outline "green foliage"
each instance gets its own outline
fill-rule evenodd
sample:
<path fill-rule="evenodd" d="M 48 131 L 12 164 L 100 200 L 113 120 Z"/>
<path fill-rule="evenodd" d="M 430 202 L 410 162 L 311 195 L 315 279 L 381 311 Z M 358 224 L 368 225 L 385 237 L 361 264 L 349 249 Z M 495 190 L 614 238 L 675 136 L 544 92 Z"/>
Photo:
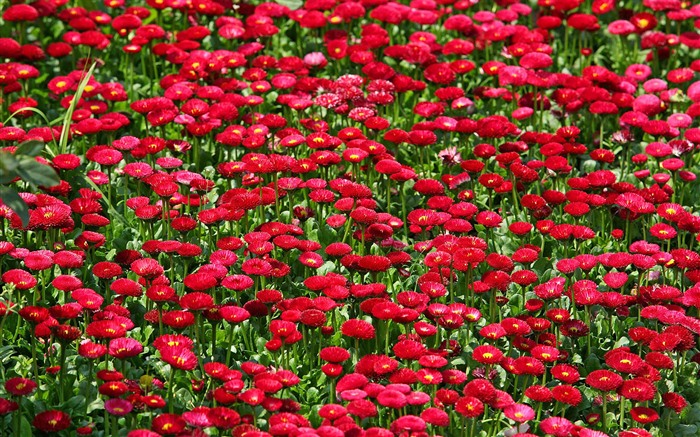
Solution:
<path fill-rule="evenodd" d="M 61 153 L 65 153 L 69 138 L 71 121 L 72 121 L 73 114 L 82 95 L 84 90 L 93 74 L 97 64 L 98 63 L 94 62 L 82 79 L 67 111 L 63 119 L 63 123 L 59 143 L 59 149 Z"/>
<path fill-rule="evenodd" d="M 42 141 L 30 140 L 20 144 L 14 153 L 0 151 L 0 200 L 19 216 L 25 227 L 29 222 L 29 210 L 27 205 L 15 189 L 4 185 L 9 184 L 19 179 L 34 188 L 41 186 L 50 187 L 60 183 L 60 179 L 54 170 L 49 166 L 39 163 L 35 158 L 40 156 L 46 145 Z M 81 81 L 66 113 L 63 118 L 63 123 L 58 146 L 62 154 L 66 151 L 69 139 L 70 127 L 73 114 L 82 95 L 98 63 L 93 63 Z M 29 108 L 47 120 L 45 114 L 34 108 Z"/>
<path fill-rule="evenodd" d="M 277 3 L 283 6 L 286 6 L 292 10 L 300 9 L 303 4 L 303 0 L 276 0 L 276 4 Z"/>
<path fill-rule="evenodd" d="M 36 160 L 44 148 L 44 142 L 31 140 L 20 144 L 14 153 L 0 151 L 0 184 L 9 184 L 18 179 L 27 183 L 34 188 L 41 186 L 51 187 L 57 185 L 60 181 L 59 177 L 51 167 L 40 163 Z M 26 203 L 14 188 L 6 185 L 0 185 L 0 200 L 17 214 L 25 227 L 29 221 L 29 210 Z"/>

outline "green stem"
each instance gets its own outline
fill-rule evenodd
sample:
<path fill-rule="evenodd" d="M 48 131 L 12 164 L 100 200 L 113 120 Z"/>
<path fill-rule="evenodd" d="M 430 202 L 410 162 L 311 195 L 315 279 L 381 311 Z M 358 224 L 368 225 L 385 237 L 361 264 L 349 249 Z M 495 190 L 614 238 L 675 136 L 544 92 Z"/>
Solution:
<path fill-rule="evenodd" d="M 174 395 L 173 382 L 174 378 L 175 370 L 172 366 L 171 368 L 170 375 L 169 374 L 168 383 L 168 395 L 167 393 L 168 401 L 168 407 L 169 413 L 173 414 L 174 412 L 174 406 L 173 393 Z"/>
<path fill-rule="evenodd" d="M 231 346 L 233 345 L 234 333 L 235 326 L 232 324 L 229 325 L 228 336 L 226 346 L 227 348 L 225 365 L 230 365 L 231 351 Z"/>
<path fill-rule="evenodd" d="M 620 404 L 619 408 L 620 412 L 619 423 L 619 428 L 623 430 L 625 411 L 625 399 L 624 397 L 620 397 Z"/>
<path fill-rule="evenodd" d="M 607 394 L 603 392 L 602 401 L 602 418 L 601 416 L 602 430 L 603 432 L 607 432 L 607 422 L 606 418 L 607 412 Z"/>
<path fill-rule="evenodd" d="M 36 350 L 36 339 L 32 334 L 31 341 L 31 342 L 32 365 L 35 379 L 39 378 L 40 375 L 38 370 L 38 366 Z"/>
<path fill-rule="evenodd" d="M 64 389 L 65 391 L 64 382 L 66 369 L 66 344 L 61 344 L 60 359 L 59 387 L 59 402 L 62 404 L 64 401 L 65 396 L 64 395 Z"/>

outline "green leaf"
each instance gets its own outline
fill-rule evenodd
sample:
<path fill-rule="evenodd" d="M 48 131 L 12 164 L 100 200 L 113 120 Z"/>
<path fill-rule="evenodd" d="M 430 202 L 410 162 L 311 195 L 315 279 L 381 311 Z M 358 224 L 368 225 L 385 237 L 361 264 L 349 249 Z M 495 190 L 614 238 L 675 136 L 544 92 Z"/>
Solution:
<path fill-rule="evenodd" d="M 121 223 L 128 226 L 129 224 L 125 217 L 117 211 L 111 203 L 107 204 L 110 213 L 110 217 L 114 217 L 118 218 Z M 85 180 L 92 188 L 94 190 L 101 194 L 103 198 L 107 198 L 102 191 L 89 177 L 85 176 Z"/>
<path fill-rule="evenodd" d="M 5 363 L 9 362 L 9 359 L 15 354 L 14 345 L 7 345 L 0 348 L 0 362 Z"/>
<path fill-rule="evenodd" d="M 625 337 L 621 337 L 615 344 L 613 347 L 613 348 L 617 348 L 629 345 L 629 339 L 628 339 Z"/>
<path fill-rule="evenodd" d="M 690 425 L 678 424 L 673 428 L 673 432 L 675 436 L 682 437 L 686 436 L 690 437 L 693 436 L 697 436 L 698 429 L 696 425 Z"/>
<path fill-rule="evenodd" d="M 691 423 L 700 423 L 700 404 L 696 404 L 691 407 L 691 408 L 686 410 L 684 414 L 684 422 Z"/>
<path fill-rule="evenodd" d="M 80 406 L 84 404 L 86 401 L 85 397 L 80 395 L 77 395 L 72 397 L 63 404 L 61 409 L 65 411 L 77 410 Z"/>
<path fill-rule="evenodd" d="M 54 169 L 38 162 L 33 158 L 26 157 L 24 158 L 20 158 L 17 173 L 23 180 L 37 186 L 44 186 L 49 187 L 54 186 L 60 183 L 60 180 Z"/>
<path fill-rule="evenodd" d="M 451 363 L 454 366 L 462 366 L 466 364 L 466 362 L 463 358 L 459 357 L 452 360 Z"/>
<path fill-rule="evenodd" d="M 29 111 L 39 115 L 42 119 L 46 122 L 47 126 L 53 126 L 54 122 L 49 121 L 45 113 L 40 110 L 36 108 L 30 107 L 26 107 L 16 111 L 7 118 L 4 123 L 5 125 L 17 114 L 24 111 Z M 56 153 L 48 145 L 44 145 L 48 151 L 51 156 L 56 156 Z M 51 133 L 54 145 L 56 145 L 56 139 L 54 135 L 53 130 L 51 130 Z M 0 10 L 2 9 L 0 6 Z"/>
<path fill-rule="evenodd" d="M 31 140 L 23 142 L 19 145 L 15 152 L 15 155 L 25 155 L 29 156 L 34 157 L 38 156 L 44 148 L 44 143 L 40 141 L 36 140 Z"/>
<path fill-rule="evenodd" d="M 19 163 L 14 155 L 6 152 L 0 152 L 0 183 L 7 183 L 13 180 L 17 175 L 15 171 Z"/>
<path fill-rule="evenodd" d="M 584 368 L 589 372 L 596 370 L 601 368 L 600 360 L 599 359 L 595 354 L 590 354 L 585 360 L 583 364 L 584 364 Z"/>
<path fill-rule="evenodd" d="M 29 211 L 26 203 L 15 190 L 9 187 L 4 187 L 0 186 L 0 200 L 17 214 L 22 221 L 24 227 L 29 223 Z"/>
<path fill-rule="evenodd" d="M 331 272 L 335 271 L 335 264 L 331 261 L 326 261 L 324 264 L 317 269 L 317 274 L 320 275 L 325 275 Z"/>
<path fill-rule="evenodd" d="M 92 77 L 97 64 L 95 61 L 89 69 L 79 84 L 77 90 L 65 115 L 59 142 L 59 149 L 63 154 L 66 150 L 66 147 L 68 142 L 72 117 L 78 103 L 91 77 Z"/>
<path fill-rule="evenodd" d="M 303 5 L 303 1 L 301 0 L 276 0 L 276 4 L 277 3 L 283 6 L 286 6 L 292 10 L 294 10 L 298 9 Z"/>
<path fill-rule="evenodd" d="M 15 171 L 10 173 L 9 172 L 4 174 L 0 170 L 0 185 L 8 184 L 12 182 L 19 177 L 18 176 Z"/>
<path fill-rule="evenodd" d="M 310 387 L 306 392 L 306 400 L 315 400 L 319 399 L 319 390 L 313 387 Z"/>
<path fill-rule="evenodd" d="M 89 415 L 92 411 L 99 410 L 103 410 L 104 408 L 104 402 L 101 398 L 96 398 L 88 405 L 87 410 L 87 411 Z"/>
<path fill-rule="evenodd" d="M 303 227 L 304 227 L 306 237 L 310 240 L 314 241 L 318 241 L 318 227 L 316 219 L 312 217 L 307 219 L 304 223 Z"/>
<path fill-rule="evenodd" d="M 27 435 L 23 433 L 25 432 L 30 433 L 32 429 L 31 425 L 29 422 L 28 418 L 26 418 L 23 414 L 20 423 L 20 429 L 16 431 L 18 431 L 18 435 Z"/>

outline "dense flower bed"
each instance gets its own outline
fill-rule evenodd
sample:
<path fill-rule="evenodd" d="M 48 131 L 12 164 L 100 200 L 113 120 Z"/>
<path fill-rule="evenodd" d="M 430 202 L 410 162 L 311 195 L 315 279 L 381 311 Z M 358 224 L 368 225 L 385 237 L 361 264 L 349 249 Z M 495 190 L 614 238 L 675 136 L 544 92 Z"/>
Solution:
<path fill-rule="evenodd" d="M 686 0 L 496 0 L 412 0 L 408 5 L 385 0 L 234 3 L 229 0 L 149 0 L 145 2 L 38 0 L 4 6 L 0 23 L 0 313 L 0 433 L 121 436 L 202 435 L 324 437 L 445 436 L 592 437 L 697 436 L 700 432 L 699 362 L 700 271 L 697 169 L 700 143 L 700 6 Z"/>

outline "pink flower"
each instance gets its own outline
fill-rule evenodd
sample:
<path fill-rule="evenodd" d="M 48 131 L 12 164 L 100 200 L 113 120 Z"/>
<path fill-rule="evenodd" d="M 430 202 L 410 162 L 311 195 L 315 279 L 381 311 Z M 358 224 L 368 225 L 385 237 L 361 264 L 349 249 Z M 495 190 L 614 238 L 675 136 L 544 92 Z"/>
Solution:
<path fill-rule="evenodd" d="M 323 68 L 328 62 L 323 53 L 319 52 L 312 52 L 305 55 L 303 59 L 305 65 L 309 67 L 316 67 Z"/>
<path fill-rule="evenodd" d="M 529 405 L 521 404 L 513 404 L 508 406 L 503 410 L 503 414 L 508 418 L 517 422 L 527 422 L 528 420 L 532 420 L 535 416 L 535 411 Z"/>
<path fill-rule="evenodd" d="M 195 122 L 195 118 L 190 115 L 186 114 L 179 114 L 174 118 L 174 122 L 178 124 L 185 125 L 191 124 L 191 123 Z"/>
<path fill-rule="evenodd" d="M 125 416 L 133 410 L 133 404 L 126 399 L 116 398 L 113 398 L 106 400 L 104 405 L 106 411 L 110 414 L 117 416 Z"/>
<path fill-rule="evenodd" d="M 574 426 L 570 421 L 562 417 L 558 417 L 550 417 L 545 419 L 540 422 L 540 429 L 546 434 L 550 434 L 556 437 L 565 437 L 569 436 Z"/>

